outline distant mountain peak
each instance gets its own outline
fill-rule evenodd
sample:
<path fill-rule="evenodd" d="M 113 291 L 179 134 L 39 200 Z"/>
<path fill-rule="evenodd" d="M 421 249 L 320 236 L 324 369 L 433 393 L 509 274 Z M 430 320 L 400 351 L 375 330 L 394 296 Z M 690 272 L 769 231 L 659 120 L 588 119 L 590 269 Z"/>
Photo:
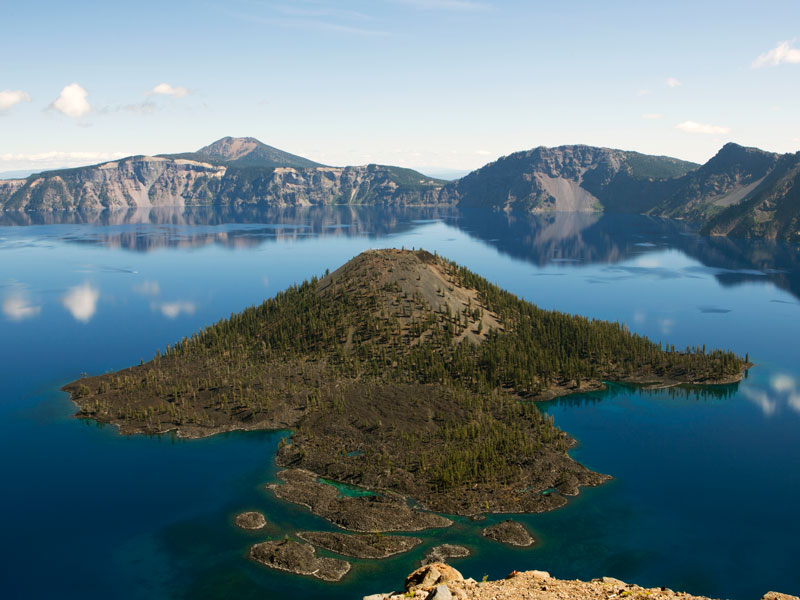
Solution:
<path fill-rule="evenodd" d="M 193 154 L 194 156 L 237 166 L 282 167 L 309 168 L 323 166 L 303 157 L 292 154 L 268 145 L 253 137 L 237 137 L 227 136 L 201 148 Z"/>

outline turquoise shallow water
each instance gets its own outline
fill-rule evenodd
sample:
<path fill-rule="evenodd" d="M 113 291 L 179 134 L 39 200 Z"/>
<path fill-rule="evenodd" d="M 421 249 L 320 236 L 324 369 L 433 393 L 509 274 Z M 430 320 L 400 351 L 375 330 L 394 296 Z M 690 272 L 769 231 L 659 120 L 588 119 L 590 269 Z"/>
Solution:
<path fill-rule="evenodd" d="M 251 598 L 290 593 L 299 598 L 349 598 L 397 587 L 430 546 L 447 541 L 468 546 L 474 555 L 453 563 L 471 577 L 501 577 L 513 569 L 541 568 L 563 577 L 613 576 L 644 585 L 661 585 L 719 597 L 756 598 L 769 589 L 800 594 L 800 523 L 796 509 L 800 480 L 800 254 L 797 247 L 700 238 L 672 224 L 631 217 L 565 215 L 528 219 L 419 210 L 330 209 L 280 212 L 168 211 L 50 219 L 41 215 L 0 217 L 0 455 L 3 597 L 162 598 Z M 461 518 L 451 528 L 423 533 L 424 544 L 411 553 L 380 562 L 358 561 L 342 583 L 327 584 L 265 569 L 245 559 L 251 542 L 330 526 L 299 507 L 277 501 L 262 486 L 275 478 L 274 453 L 283 432 L 233 433 L 200 440 L 119 436 L 115 429 L 72 419 L 73 408 L 59 386 L 81 374 L 120 368 L 153 355 L 156 349 L 305 278 L 336 267 L 367 247 L 404 246 L 436 250 L 541 306 L 624 322 L 633 330 L 679 346 L 700 343 L 746 352 L 756 365 L 742 384 L 719 389 L 646 392 L 623 386 L 557 400 L 541 407 L 580 442 L 572 456 L 615 479 L 603 486 L 584 491 L 558 512 L 520 517 L 538 538 L 532 549 L 511 549 L 479 538 L 480 525 Z M 255 534 L 234 529 L 231 518 L 245 508 L 265 511 L 269 527 Z"/>

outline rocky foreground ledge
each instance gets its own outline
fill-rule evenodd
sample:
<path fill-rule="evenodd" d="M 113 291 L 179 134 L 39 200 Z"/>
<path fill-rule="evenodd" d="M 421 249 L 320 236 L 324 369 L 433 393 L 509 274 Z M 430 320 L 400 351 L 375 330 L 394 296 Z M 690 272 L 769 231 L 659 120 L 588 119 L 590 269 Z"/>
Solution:
<path fill-rule="evenodd" d="M 634 584 L 627 584 L 617 579 L 605 577 L 587 582 L 559 580 L 542 571 L 512 572 L 502 581 L 478 582 L 470 578 L 465 579 L 457 570 L 444 563 L 435 563 L 420 568 L 407 577 L 403 591 L 364 596 L 364 600 L 396 600 L 411 598 L 430 600 L 606 600 L 614 599 L 645 600 L 710 600 L 707 598 L 674 591 L 667 588 L 643 588 Z M 798 597 L 769 591 L 761 600 L 800 600 Z"/>

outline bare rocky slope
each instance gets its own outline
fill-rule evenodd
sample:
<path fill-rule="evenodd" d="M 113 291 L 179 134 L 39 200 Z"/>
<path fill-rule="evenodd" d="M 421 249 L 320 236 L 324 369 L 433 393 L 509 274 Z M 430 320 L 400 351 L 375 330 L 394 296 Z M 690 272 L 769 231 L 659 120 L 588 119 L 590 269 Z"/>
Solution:
<path fill-rule="evenodd" d="M 543 571 L 512 572 L 504 580 L 480 582 L 470 578 L 465 579 L 457 570 L 444 563 L 436 563 L 419 568 L 407 577 L 402 592 L 381 593 L 364 596 L 364 600 L 399 600 L 403 598 L 413 598 L 431 600 L 605 600 L 625 598 L 629 600 L 709 600 L 704 597 L 674 591 L 664 587 L 647 589 L 609 577 L 600 578 L 587 581 L 555 579 Z M 761 600 L 800 600 L 795 596 L 774 592 L 767 592 Z"/>

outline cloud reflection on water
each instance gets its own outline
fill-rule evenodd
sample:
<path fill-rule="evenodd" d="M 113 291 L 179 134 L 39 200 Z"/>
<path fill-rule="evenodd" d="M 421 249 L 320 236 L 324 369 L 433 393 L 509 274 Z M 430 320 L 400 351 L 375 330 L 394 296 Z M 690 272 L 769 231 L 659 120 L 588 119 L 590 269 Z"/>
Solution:
<path fill-rule="evenodd" d="M 74 319 L 87 324 L 93 317 L 97 309 L 97 304 L 100 294 L 98 289 L 89 282 L 86 282 L 80 285 L 70 288 L 62 298 L 62 305 L 70 312 Z"/>

